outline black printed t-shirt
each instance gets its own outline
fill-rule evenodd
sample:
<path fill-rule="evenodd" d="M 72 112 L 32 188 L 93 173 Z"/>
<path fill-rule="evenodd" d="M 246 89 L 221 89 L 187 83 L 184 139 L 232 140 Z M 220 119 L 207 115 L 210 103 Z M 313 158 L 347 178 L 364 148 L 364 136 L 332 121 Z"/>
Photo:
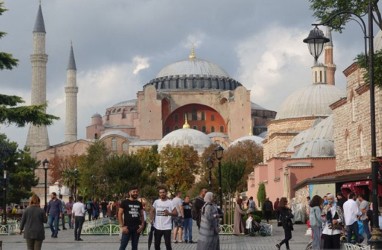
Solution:
<path fill-rule="evenodd" d="M 122 202 L 120 208 L 124 209 L 123 210 L 124 216 L 124 226 L 127 226 L 129 230 L 137 229 L 141 223 L 141 212 L 143 208 L 141 202 L 137 201 L 132 201 L 128 199 L 123 201 Z"/>

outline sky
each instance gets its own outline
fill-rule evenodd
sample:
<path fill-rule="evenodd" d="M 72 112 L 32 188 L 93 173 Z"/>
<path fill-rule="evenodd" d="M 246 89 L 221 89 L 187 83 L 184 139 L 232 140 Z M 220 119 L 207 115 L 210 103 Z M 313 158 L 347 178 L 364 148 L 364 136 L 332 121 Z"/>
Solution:
<path fill-rule="evenodd" d="M 41 0 L 42 8 L 46 31 L 46 51 L 48 55 L 47 72 L 47 90 L 48 112 L 62 118 L 47 128 L 51 145 L 64 142 L 66 69 L 68 64 L 71 41 L 73 45 L 77 67 L 78 103 L 78 139 L 86 138 L 86 127 L 91 123 L 91 116 L 96 113 L 104 115 L 106 108 L 122 101 L 136 98 L 136 93 L 166 65 L 188 58 L 191 48 L 195 47 L 196 56 L 219 65 L 233 78 L 240 82 L 251 91 L 251 101 L 269 109 L 277 111 L 284 100 L 295 91 L 311 84 L 311 68 L 314 58 L 308 53 L 307 45 L 302 42 L 312 28 L 311 24 L 316 22 L 307 0 L 167 0 Z M 7 10 L 0 18 L 0 30 L 8 33 L 0 42 L 0 51 L 11 53 L 15 58 L 19 59 L 19 65 L 11 71 L 0 71 L 0 93 L 21 96 L 29 105 L 31 97 L 31 69 L 30 56 L 32 52 L 32 33 L 40 0 L 3 0 Z M 337 66 L 336 77 L 336 86 L 345 92 L 346 81 L 342 71 L 350 65 L 357 54 L 363 51 L 363 35 L 357 24 L 349 23 L 341 34 L 333 32 L 334 61 Z M 28 128 L 0 125 L 0 133 L 5 133 L 9 139 L 18 143 L 21 148 L 25 145 Z"/>

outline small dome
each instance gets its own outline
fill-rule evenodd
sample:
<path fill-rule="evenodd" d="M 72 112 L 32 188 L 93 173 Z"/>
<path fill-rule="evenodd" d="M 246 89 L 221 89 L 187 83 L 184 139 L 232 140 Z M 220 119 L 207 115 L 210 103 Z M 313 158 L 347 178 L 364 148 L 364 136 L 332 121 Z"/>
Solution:
<path fill-rule="evenodd" d="M 329 105 L 330 105 L 344 96 L 344 92 L 339 89 L 333 85 L 323 84 L 313 84 L 295 92 L 288 97 L 282 104 L 276 116 L 276 120 L 292 118 L 306 117 L 317 116 L 328 116 L 333 113 Z"/>
<path fill-rule="evenodd" d="M 202 59 L 195 58 L 193 59 L 189 59 L 180 61 L 170 64 L 166 66 L 157 74 L 156 78 L 164 77 L 168 76 L 183 75 L 189 76 L 190 75 L 197 75 L 204 76 L 202 75 L 210 76 L 229 77 L 228 73 L 227 73 L 219 66 L 215 64 Z"/>
<path fill-rule="evenodd" d="M 292 158 L 303 158 L 322 157 L 335 157 L 334 145 L 334 141 L 332 140 L 322 139 L 319 139 L 305 143 L 293 154 Z"/>
<path fill-rule="evenodd" d="M 257 136 L 251 135 L 247 135 L 249 136 L 244 136 L 237 139 L 230 144 L 230 146 L 233 146 L 239 143 L 240 142 L 248 141 L 252 141 L 256 143 L 256 144 L 261 146 L 262 144 L 262 140 L 263 142 L 264 138 Z"/>
<path fill-rule="evenodd" d="M 184 129 L 180 129 L 173 131 L 162 138 L 158 145 L 158 151 L 160 152 L 166 145 L 177 146 L 184 146 L 186 145 L 193 146 L 195 150 L 197 150 L 198 154 L 201 155 L 207 147 L 209 147 L 212 143 L 210 139 L 207 135 L 200 131 L 194 129 L 188 128 L 182 128 Z"/>
<path fill-rule="evenodd" d="M 98 113 L 97 113 L 93 114 L 94 115 L 90 118 L 99 118 L 97 117 L 101 118 L 101 115 Z"/>

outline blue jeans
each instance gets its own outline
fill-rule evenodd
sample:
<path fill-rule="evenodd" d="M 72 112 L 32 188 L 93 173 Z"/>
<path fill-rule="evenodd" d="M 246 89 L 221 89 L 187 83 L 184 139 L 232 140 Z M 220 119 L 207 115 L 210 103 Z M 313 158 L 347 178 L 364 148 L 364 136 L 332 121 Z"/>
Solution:
<path fill-rule="evenodd" d="M 365 232 L 367 237 L 367 241 L 369 241 L 371 237 L 371 234 L 369 228 L 369 220 L 367 219 L 363 220 L 362 221 L 364 228 L 364 232 Z"/>
<path fill-rule="evenodd" d="M 58 232 L 59 220 L 59 215 L 53 215 L 49 214 L 48 221 L 48 223 L 50 227 L 52 233 L 52 237 L 57 237 Z"/>
<path fill-rule="evenodd" d="M 347 243 L 351 243 L 351 239 L 354 232 L 355 238 L 356 243 L 359 243 L 358 226 L 358 222 L 356 220 L 352 225 L 348 225 L 346 228 L 347 234 Z"/>
<path fill-rule="evenodd" d="M 136 230 L 128 230 L 130 231 L 126 234 L 122 234 L 122 236 L 119 250 L 125 250 L 127 246 L 130 239 L 131 237 L 131 240 L 132 250 L 137 250 L 138 248 L 138 243 L 140 234 L 138 234 Z"/>
<path fill-rule="evenodd" d="M 183 230 L 184 237 L 183 235 L 183 237 L 185 241 L 192 241 L 192 222 L 193 224 L 192 218 L 184 218 L 183 227 L 184 232 Z"/>
<path fill-rule="evenodd" d="M 320 250 L 321 248 L 321 241 L 322 227 L 320 226 L 311 226 L 312 231 L 313 235 L 312 248 L 314 250 Z"/>

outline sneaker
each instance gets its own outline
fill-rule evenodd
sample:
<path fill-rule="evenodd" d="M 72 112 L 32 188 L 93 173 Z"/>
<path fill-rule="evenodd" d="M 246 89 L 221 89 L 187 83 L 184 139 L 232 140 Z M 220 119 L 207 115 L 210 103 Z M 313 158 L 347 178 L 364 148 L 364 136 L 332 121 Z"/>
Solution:
<path fill-rule="evenodd" d="M 178 241 L 177 240 L 173 240 L 173 243 L 178 243 Z"/>
<path fill-rule="evenodd" d="M 194 243 L 194 241 L 190 240 L 189 242 L 190 244 Z"/>
<path fill-rule="evenodd" d="M 281 245 L 280 247 L 280 244 L 276 244 L 276 248 L 279 249 L 280 249 Z"/>
<path fill-rule="evenodd" d="M 77 241 L 83 241 L 83 239 L 82 238 L 78 238 Z"/>
<path fill-rule="evenodd" d="M 185 240 L 185 243 L 188 243 L 188 240 Z"/>
<path fill-rule="evenodd" d="M 63 230 L 67 230 L 67 228 L 63 228 Z"/>

